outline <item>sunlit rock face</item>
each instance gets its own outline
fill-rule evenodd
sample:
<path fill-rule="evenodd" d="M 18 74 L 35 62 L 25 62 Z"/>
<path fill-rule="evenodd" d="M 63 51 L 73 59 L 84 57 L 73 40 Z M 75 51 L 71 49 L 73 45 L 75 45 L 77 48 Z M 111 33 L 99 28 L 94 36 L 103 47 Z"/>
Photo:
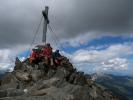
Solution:
<path fill-rule="evenodd" d="M 27 58 L 24 62 L 20 62 L 18 59 L 16 62 L 16 64 L 13 71 L 9 73 L 2 78 L 0 82 L 0 96 L 1 100 L 118 100 L 118 98 L 113 95 L 112 94 L 111 92 L 107 91 L 96 85 L 94 81 L 90 78 L 87 78 L 84 74 L 83 72 L 78 72 L 69 61 L 70 60 L 63 56 L 62 63 L 60 66 L 52 67 L 48 65 L 43 64 L 43 62 L 40 62 L 40 63 L 36 65 L 32 64 L 33 65 L 30 64 L 28 59 Z"/>

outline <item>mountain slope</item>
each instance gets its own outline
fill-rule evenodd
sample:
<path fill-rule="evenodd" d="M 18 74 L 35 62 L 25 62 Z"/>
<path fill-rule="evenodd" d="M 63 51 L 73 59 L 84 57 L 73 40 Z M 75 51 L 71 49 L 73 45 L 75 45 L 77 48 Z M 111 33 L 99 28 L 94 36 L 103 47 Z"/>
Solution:
<path fill-rule="evenodd" d="M 62 61 L 62 65 L 57 67 L 54 67 L 43 64 L 43 62 L 41 62 L 37 65 L 32 64 L 29 64 L 28 58 L 25 62 L 21 63 L 20 61 L 17 61 L 16 65 L 13 72 L 9 73 L 5 76 L 2 78 L 0 88 L 0 100 L 118 100 L 118 98 L 116 96 L 112 95 L 112 93 L 108 91 L 106 91 L 102 88 L 101 88 L 97 85 L 91 80 L 86 78 L 84 74 L 75 70 L 72 65 L 66 57 L 63 57 Z"/>
<path fill-rule="evenodd" d="M 106 75 L 101 76 L 96 79 L 96 82 L 104 87 L 105 87 L 110 90 L 118 96 L 121 97 L 121 100 L 127 100 L 125 99 L 129 100 L 133 100 L 133 77 L 123 76 L 118 76 L 106 74 Z"/>
<path fill-rule="evenodd" d="M 0 81 L 7 73 L 0 72 Z"/>

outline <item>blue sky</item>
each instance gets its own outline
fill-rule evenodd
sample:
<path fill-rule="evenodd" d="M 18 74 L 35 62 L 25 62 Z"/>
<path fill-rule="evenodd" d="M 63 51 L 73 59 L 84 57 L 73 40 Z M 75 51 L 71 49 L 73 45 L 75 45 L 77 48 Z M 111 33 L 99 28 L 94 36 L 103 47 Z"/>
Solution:
<path fill-rule="evenodd" d="M 90 41 L 86 44 L 85 44 L 75 47 L 71 46 L 67 41 L 65 44 L 60 44 L 63 45 L 67 45 L 67 47 L 62 46 L 64 47 L 62 48 L 61 49 L 70 53 L 72 53 L 79 49 L 83 49 L 88 48 L 93 46 L 97 46 L 95 47 L 100 46 L 105 46 L 102 48 L 98 50 L 104 49 L 108 48 L 106 47 L 108 46 L 116 44 L 123 44 L 129 42 L 127 43 L 132 43 L 133 42 L 133 38 L 120 36 L 115 37 L 113 36 L 105 36 L 103 37 L 99 38 L 101 39 L 95 39 L 91 41 Z"/>
<path fill-rule="evenodd" d="M 71 43 L 67 42 L 63 44 L 63 45 L 67 46 L 61 50 L 63 50 L 70 55 L 71 55 L 72 61 L 78 69 L 87 73 L 96 72 L 104 67 L 103 68 L 102 72 L 111 73 L 119 75 L 133 75 L 132 73 L 133 69 L 132 67 L 133 63 L 133 39 L 132 37 L 118 36 L 103 36 L 103 37 L 89 41 L 87 43 L 80 45 L 76 46 L 72 46 Z M 99 53 L 101 53 L 100 57 L 95 57 L 95 59 L 93 60 L 102 59 L 104 60 L 99 61 L 92 63 L 94 62 L 89 62 L 89 61 L 90 58 L 85 58 L 83 61 L 82 58 L 80 62 L 80 59 L 78 64 L 78 61 L 74 61 L 72 56 L 75 56 L 81 53 L 81 55 L 77 57 L 84 57 L 84 55 L 82 55 L 82 52 L 86 51 L 84 52 L 89 51 L 85 54 L 89 56 L 87 57 L 90 57 L 90 54 L 91 52 L 94 56 L 96 51 L 96 56 L 99 56 L 98 52 Z M 111 61 L 111 64 L 107 66 L 107 65 L 102 66 L 101 63 L 105 63 L 109 61 Z M 114 52 L 114 56 L 110 55 L 109 56 L 110 52 Z M 107 56 L 107 59 L 103 59 L 103 56 Z M 103 53 L 101 52 L 105 52 L 105 54 Z M 119 63 L 117 64 L 115 64 L 115 63 Z M 79 53 L 74 53 L 77 52 Z M 116 55 L 115 53 L 116 51 Z M 113 62 L 114 64 L 113 66 Z M 85 66 L 87 67 L 84 67 Z M 99 67 L 100 66 L 102 67 Z"/>

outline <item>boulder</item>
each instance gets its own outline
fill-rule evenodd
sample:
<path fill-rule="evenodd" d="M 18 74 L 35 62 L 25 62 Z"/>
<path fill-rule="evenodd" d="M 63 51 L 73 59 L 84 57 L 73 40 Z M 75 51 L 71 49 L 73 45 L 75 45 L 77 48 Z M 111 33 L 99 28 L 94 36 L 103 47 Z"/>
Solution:
<path fill-rule="evenodd" d="M 74 84 L 81 85 L 86 85 L 87 84 L 87 80 L 85 76 L 80 73 L 78 73 L 75 75 Z"/>
<path fill-rule="evenodd" d="M 44 78 L 44 71 L 42 70 L 33 70 L 30 74 L 30 75 L 32 79 L 32 81 L 37 81 L 41 79 L 43 76 Z"/>
<path fill-rule="evenodd" d="M 18 70 L 22 69 L 22 65 L 24 65 L 22 63 L 18 58 L 17 56 L 16 58 L 14 70 Z"/>
<path fill-rule="evenodd" d="M 62 79 L 65 78 L 70 74 L 69 71 L 62 67 L 60 69 L 59 67 L 56 71 L 55 75 L 52 77 L 57 77 Z"/>
<path fill-rule="evenodd" d="M 0 90 L 0 99 L 2 97 L 6 97 L 7 95 L 7 91 L 5 90 Z"/>
<path fill-rule="evenodd" d="M 55 75 L 56 71 L 52 69 L 49 69 L 48 74 L 47 72 L 47 77 L 50 79 L 51 78 Z"/>
<path fill-rule="evenodd" d="M 22 70 L 18 70 L 14 72 L 14 74 L 19 81 L 22 81 L 27 82 L 31 81 L 31 78 L 30 73 L 21 71 Z"/>
<path fill-rule="evenodd" d="M 13 73 L 10 73 L 8 74 L 2 78 L 1 83 L 0 89 L 2 90 L 3 89 L 13 88 L 17 88 L 18 82 L 17 84 L 18 81 L 14 75 Z"/>
<path fill-rule="evenodd" d="M 44 80 L 36 82 L 37 83 L 32 86 L 27 88 L 28 91 L 43 90 L 42 89 L 50 88 L 51 86 L 55 86 L 53 85 L 59 81 L 59 78 L 50 78 L 52 79 Z"/>
<path fill-rule="evenodd" d="M 8 97 L 19 96 L 24 95 L 24 91 L 23 90 L 10 88 L 11 89 L 4 90 L 0 90 L 0 98 L 4 97 Z"/>
<path fill-rule="evenodd" d="M 24 91 L 20 89 L 7 89 L 7 97 L 19 96 L 24 95 Z"/>

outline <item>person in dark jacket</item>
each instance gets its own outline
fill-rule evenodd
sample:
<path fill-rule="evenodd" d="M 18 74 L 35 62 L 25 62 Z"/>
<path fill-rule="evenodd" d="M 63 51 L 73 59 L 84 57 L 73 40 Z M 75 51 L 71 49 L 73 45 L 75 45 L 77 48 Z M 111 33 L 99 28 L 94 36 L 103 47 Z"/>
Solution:
<path fill-rule="evenodd" d="M 56 50 L 53 54 L 53 57 L 55 65 L 58 65 L 56 66 L 61 65 L 61 57 L 62 57 L 59 51 L 60 50 Z"/>

